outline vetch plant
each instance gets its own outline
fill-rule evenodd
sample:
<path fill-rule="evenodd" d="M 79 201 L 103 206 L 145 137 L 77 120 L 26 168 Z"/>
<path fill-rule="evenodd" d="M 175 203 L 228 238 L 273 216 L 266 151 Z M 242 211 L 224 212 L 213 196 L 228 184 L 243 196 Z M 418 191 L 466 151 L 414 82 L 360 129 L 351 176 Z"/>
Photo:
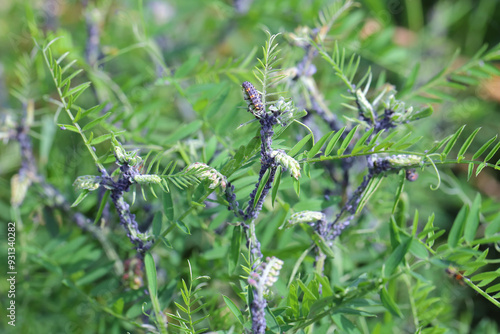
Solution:
<path fill-rule="evenodd" d="M 379 11 L 387 5 L 375 0 L 360 6 L 349 0 L 326 3 L 317 18 L 299 2 L 277 7 L 268 2 L 236 1 L 233 6 L 216 4 L 141 3 L 133 10 L 104 3 L 82 6 L 81 21 L 87 33 L 85 41 L 70 28 L 52 31 L 53 15 L 40 25 L 30 6 L 27 25 L 35 46 L 13 62 L 6 79 L 15 101 L 1 120 L 0 136 L 8 152 L 19 152 L 1 167 L 10 172 L 12 219 L 18 220 L 26 292 L 21 303 L 27 331 L 36 323 L 47 332 L 60 332 L 69 326 L 47 315 L 47 322 L 34 315 L 47 300 L 76 327 L 75 332 L 201 333 L 213 330 L 222 333 L 370 333 L 401 332 L 438 333 L 461 331 L 498 332 L 493 316 L 478 320 L 470 312 L 477 308 L 497 312 L 500 307 L 498 260 L 500 236 L 499 204 L 494 198 L 500 164 L 498 135 L 493 131 L 482 113 L 495 107 L 482 100 L 470 119 L 459 119 L 452 109 L 458 106 L 456 90 L 472 98 L 472 88 L 499 76 L 500 45 L 482 49 L 429 75 L 414 49 L 395 44 L 397 27 Z M 268 33 L 260 54 L 261 35 L 254 34 L 256 18 L 278 34 Z M 89 319 L 68 312 L 84 301 L 94 313 Z M 439 25 L 429 16 L 430 23 L 413 35 L 432 43 L 426 34 Z M 494 8 L 482 1 L 476 14 L 486 18 Z M 447 43 L 429 46 L 428 54 L 445 53 Z M 457 17 L 451 16 L 438 22 L 453 30 Z M 297 14 L 282 20 L 276 8 Z M 484 29 L 478 27 L 468 39 L 479 37 Z M 409 19 L 419 8 L 406 8 Z M 449 13 L 446 6 L 429 12 Z M 187 26 L 186 13 L 194 19 Z M 381 29 L 365 31 L 374 24 Z"/>

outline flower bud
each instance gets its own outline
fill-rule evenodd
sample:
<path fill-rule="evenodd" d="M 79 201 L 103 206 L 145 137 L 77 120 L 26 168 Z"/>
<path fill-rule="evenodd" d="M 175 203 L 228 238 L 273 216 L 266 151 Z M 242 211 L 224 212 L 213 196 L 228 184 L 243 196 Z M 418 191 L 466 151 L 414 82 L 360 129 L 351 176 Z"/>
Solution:
<path fill-rule="evenodd" d="M 298 180 L 299 177 L 301 176 L 300 171 L 300 166 L 298 162 L 294 159 L 286 154 L 283 150 L 275 150 L 271 152 L 270 156 L 276 160 L 282 167 L 290 171 L 291 176 Z"/>
<path fill-rule="evenodd" d="M 73 186 L 74 186 L 76 190 L 87 190 L 92 191 L 98 189 L 100 185 L 100 180 L 102 179 L 98 176 L 86 175 L 84 176 L 80 176 L 74 181 Z"/>

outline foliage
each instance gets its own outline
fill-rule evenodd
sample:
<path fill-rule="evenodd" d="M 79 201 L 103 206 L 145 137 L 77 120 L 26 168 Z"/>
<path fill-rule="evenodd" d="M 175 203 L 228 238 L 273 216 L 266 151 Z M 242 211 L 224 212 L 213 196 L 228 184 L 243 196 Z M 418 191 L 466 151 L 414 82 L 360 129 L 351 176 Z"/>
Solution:
<path fill-rule="evenodd" d="M 498 262 L 500 239 L 499 189 L 500 151 L 494 111 L 499 107 L 485 97 L 489 85 L 499 77 L 500 44 L 486 30 L 500 9 L 486 1 L 461 0 L 446 8 L 446 0 L 425 7 L 419 0 L 390 7 L 383 1 L 354 1 L 273 2 L 238 0 L 226 2 L 141 1 L 137 4 L 103 1 L 75 3 L 43 0 L 50 10 L 28 1 L 25 7 L 9 0 L 0 11 L 16 31 L 15 48 L 0 56 L 0 81 L 11 95 L 0 94 L 2 153 L 2 202 L 2 220 L 16 222 L 16 327 L 7 326 L 5 332 L 144 333 L 299 333 L 498 332 L 500 289 Z M 10 17 L 22 16 L 25 26 L 19 27 Z"/>

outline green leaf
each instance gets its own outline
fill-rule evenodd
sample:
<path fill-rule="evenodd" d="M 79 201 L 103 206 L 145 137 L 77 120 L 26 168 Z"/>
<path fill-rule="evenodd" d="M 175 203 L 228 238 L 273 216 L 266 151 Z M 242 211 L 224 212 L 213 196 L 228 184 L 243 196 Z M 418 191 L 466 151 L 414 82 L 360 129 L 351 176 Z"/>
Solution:
<path fill-rule="evenodd" d="M 216 98 L 212 101 L 207 109 L 206 114 L 207 119 L 211 119 L 223 108 L 221 108 L 224 102 L 229 94 L 230 90 L 228 85 L 224 85 L 220 92 L 218 94 Z M 214 119 L 214 121 L 218 121 L 218 119 Z"/>
<path fill-rule="evenodd" d="M 234 272 L 235 268 L 237 267 L 241 249 L 241 241 L 243 233 L 242 231 L 242 227 L 240 226 L 235 226 L 233 230 L 229 252 L 228 271 L 230 275 Z"/>
<path fill-rule="evenodd" d="M 87 124 L 82 128 L 82 132 L 84 132 L 92 128 L 100 123 L 109 117 L 113 113 L 109 112 L 104 115 L 94 120 L 93 120 Z"/>
<path fill-rule="evenodd" d="M 476 159 L 484 153 L 493 142 L 497 139 L 498 135 L 495 135 L 494 137 L 489 140 L 473 155 L 472 160 L 474 160 Z"/>
<path fill-rule="evenodd" d="M 78 122 L 79 119 L 83 118 L 88 116 L 92 114 L 97 114 L 104 108 L 105 104 L 100 104 L 88 109 L 88 110 L 81 112 L 80 117 L 81 118 L 75 118 L 74 122 Z M 77 115 L 78 117 L 78 114 Z"/>
<path fill-rule="evenodd" d="M 465 241 L 469 243 L 474 240 L 479 224 L 479 220 L 481 205 L 481 197 L 479 193 L 478 193 L 475 198 L 473 203 L 470 209 L 470 212 L 467 217 L 465 224 L 464 233 L 464 237 Z"/>
<path fill-rule="evenodd" d="M 255 208 L 259 200 L 264 188 L 266 184 L 269 179 L 271 170 L 272 169 L 268 168 L 260 181 L 260 182 L 255 195 L 253 204 L 253 208 Z"/>
<path fill-rule="evenodd" d="M 486 291 L 486 293 L 491 293 L 495 292 L 500 291 L 500 283 L 499 283 L 497 284 L 496 284 L 487 288 Z"/>
<path fill-rule="evenodd" d="M 360 199 L 357 210 L 356 211 L 356 215 L 360 213 L 369 200 L 370 198 L 376 191 L 382 182 L 384 178 L 383 175 L 379 174 L 371 178 L 367 186 Z"/>
<path fill-rule="evenodd" d="M 112 306 L 112 310 L 116 313 L 122 315 L 123 313 L 124 305 L 124 301 L 123 297 L 121 297 L 117 300 L 116 300 Z"/>
<path fill-rule="evenodd" d="M 80 133 L 80 130 L 76 127 L 72 125 L 66 124 L 58 124 L 58 127 L 62 129 L 60 130 L 68 130 L 73 132 Z"/>
<path fill-rule="evenodd" d="M 223 298 L 225 302 L 229 309 L 237 319 L 239 322 L 239 323 L 243 325 L 245 321 L 243 316 L 241 312 L 234 302 L 229 298 L 224 295 L 223 294 Z"/>
<path fill-rule="evenodd" d="M 162 228 L 162 214 L 161 212 L 157 212 L 153 218 L 152 227 L 153 236 L 156 238 L 160 236 Z"/>
<path fill-rule="evenodd" d="M 325 156 L 327 156 L 329 155 L 344 132 L 346 128 L 347 127 L 343 127 L 334 134 L 334 135 L 327 145 L 326 149 L 325 150 Z"/>
<path fill-rule="evenodd" d="M 147 276 L 148 288 L 149 291 L 152 298 L 156 298 L 157 296 L 157 277 L 155 264 L 154 260 L 152 256 L 148 251 L 145 255 L 144 260 L 145 268 Z"/>
<path fill-rule="evenodd" d="M 423 109 L 419 111 L 412 115 L 409 119 L 410 121 L 414 121 L 428 117 L 432 115 L 433 111 L 432 105 L 428 107 Z"/>
<path fill-rule="evenodd" d="M 199 55 L 195 55 L 190 58 L 185 62 L 175 71 L 174 78 L 178 79 L 186 77 L 196 66 L 200 61 L 200 55 L 198 54 Z"/>
<path fill-rule="evenodd" d="M 164 145 L 168 145 L 176 142 L 182 139 L 187 137 L 200 129 L 203 123 L 203 121 L 199 120 L 197 120 L 185 125 L 184 125 L 180 127 L 173 133 L 165 139 L 163 143 Z"/>
<path fill-rule="evenodd" d="M 83 71 L 83 69 L 78 69 L 63 80 L 59 86 L 62 87 L 66 86 L 66 84 L 68 88 L 72 79 Z M 66 93 L 62 95 L 65 96 L 68 94 Z"/>
<path fill-rule="evenodd" d="M 298 198 L 299 196 L 300 198 L 300 181 L 293 178 L 292 177 L 293 182 L 293 186 L 296 194 Z"/>
<path fill-rule="evenodd" d="M 106 206 L 107 202 L 108 199 L 111 193 L 111 191 L 107 189 L 102 197 L 100 205 L 98 211 L 94 220 L 94 225 L 96 225 L 98 224 L 104 210 Z"/>
<path fill-rule="evenodd" d="M 312 300 L 317 300 L 317 298 L 311 290 L 307 287 L 305 285 L 300 279 L 297 279 L 296 283 L 297 282 L 304 293 L 304 298 L 306 298 Z"/>
<path fill-rule="evenodd" d="M 475 175 L 476 175 L 476 178 L 480 173 L 486 166 L 486 165 L 484 162 L 482 163 L 477 167 Z"/>
<path fill-rule="evenodd" d="M 406 180 L 404 170 L 399 177 L 399 182 L 398 187 L 396 191 L 395 198 L 392 210 L 392 214 L 394 215 L 396 211 L 397 206 L 402 193 L 404 189 L 405 181 Z"/>
<path fill-rule="evenodd" d="M 497 214 L 487 225 L 485 229 L 485 236 L 488 237 L 494 236 L 496 233 L 500 232 L 500 214 Z"/>
<path fill-rule="evenodd" d="M 352 154 L 356 154 L 358 152 L 362 150 L 368 137 L 373 133 L 374 129 L 373 127 L 372 127 L 362 135 L 362 137 L 357 141 L 352 150 Z"/>
<path fill-rule="evenodd" d="M 312 135 L 310 134 L 308 134 L 297 143 L 287 154 L 292 157 L 293 157 L 299 153 L 299 152 L 306 143 L 308 142 Z"/>
<path fill-rule="evenodd" d="M 307 158 L 311 159 L 312 158 L 318 153 L 325 143 L 334 133 L 334 131 L 333 131 L 326 134 L 319 140 L 318 140 L 308 153 L 307 156 Z"/>
<path fill-rule="evenodd" d="M 453 135 L 449 135 L 451 136 L 448 136 L 442 140 L 436 143 L 436 144 L 426 153 L 431 154 L 435 152 L 440 149 L 443 145 L 449 141 Z M 392 132 L 395 133 L 397 132 Z"/>
<path fill-rule="evenodd" d="M 497 271 L 492 271 L 488 272 L 485 272 L 475 275 L 470 278 L 471 281 L 479 281 L 493 279 L 500 277 L 500 273 Z"/>
<path fill-rule="evenodd" d="M 109 274 L 110 270 L 110 266 L 104 266 L 96 269 L 89 273 L 87 271 L 84 276 L 83 276 L 75 282 L 75 285 L 79 286 L 83 286 L 91 283 Z"/>
<path fill-rule="evenodd" d="M 458 155 L 457 153 L 457 158 L 459 162 L 464 158 L 464 155 L 471 144 L 476 135 L 481 128 L 477 128 L 467 139 L 464 143 L 460 149 Z"/>
<path fill-rule="evenodd" d="M 493 159 L 493 157 L 500 148 L 500 142 L 498 142 L 494 147 L 488 154 L 484 160 L 484 162 L 488 162 L 492 157 Z"/>
<path fill-rule="evenodd" d="M 87 189 L 86 189 L 81 192 L 76 200 L 72 203 L 71 207 L 75 207 L 86 198 L 90 191 Z"/>
<path fill-rule="evenodd" d="M 412 69 L 401 91 L 400 95 L 405 95 L 411 91 L 414 85 L 419 72 L 420 65 L 421 64 L 417 62 L 415 66 Z"/>
<path fill-rule="evenodd" d="M 452 136 L 445 147 L 442 153 L 441 154 L 442 159 L 445 159 L 446 157 L 452 149 L 459 137 L 465 127 L 465 125 L 464 125 L 458 129 Z"/>
<path fill-rule="evenodd" d="M 106 135 L 102 135 L 91 140 L 90 145 L 95 145 L 110 139 L 114 136 L 111 134 L 104 134 Z"/>
<path fill-rule="evenodd" d="M 180 220 L 176 220 L 175 223 L 178 228 L 184 233 L 188 235 L 192 234 L 190 232 L 190 231 L 189 227 L 183 222 Z"/>
<path fill-rule="evenodd" d="M 384 265 L 383 271 L 384 277 L 388 277 L 394 273 L 399 264 L 403 261 L 404 257 L 410 248 L 413 238 L 409 237 L 403 239 L 401 243 L 391 254 Z"/>
<path fill-rule="evenodd" d="M 297 291 L 298 289 L 295 283 L 290 284 L 288 291 L 287 304 L 289 308 L 287 311 L 287 315 L 288 314 L 294 318 L 298 318 L 300 315 L 300 308 L 298 298 L 298 293 Z"/>
<path fill-rule="evenodd" d="M 274 185 L 273 183 L 272 192 L 271 201 L 273 208 L 274 206 L 275 200 L 277 195 L 281 180 L 282 170 L 281 166 L 278 166 L 275 176 Z"/>
<path fill-rule="evenodd" d="M 459 212 L 456 217 L 453 224 L 449 234 L 447 242 L 450 247 L 453 248 L 457 246 L 461 237 L 463 233 L 464 228 L 468 213 L 468 206 L 464 205 Z"/>
<path fill-rule="evenodd" d="M 44 115 L 42 119 L 42 126 L 40 140 L 40 159 L 45 165 L 49 158 L 50 153 L 52 149 L 55 137 L 56 130 L 56 126 L 54 123 L 53 118 L 48 115 Z"/>
<path fill-rule="evenodd" d="M 275 316 L 269 307 L 268 305 L 265 309 L 265 315 L 267 327 L 269 328 L 271 332 L 276 333 L 280 333 L 282 332 L 280 328 L 280 326 Z"/>
<path fill-rule="evenodd" d="M 352 139 L 356 133 L 360 125 L 358 124 L 347 134 L 342 143 L 341 146 L 337 152 L 337 155 L 342 155 L 349 145 Z"/>
<path fill-rule="evenodd" d="M 390 313 L 397 317 L 402 318 L 402 314 L 397 305 L 393 299 L 389 294 L 385 287 L 383 287 L 380 291 L 380 298 L 383 305 Z"/>
<path fill-rule="evenodd" d="M 171 192 L 164 192 L 163 195 L 163 207 L 164 213 L 167 218 L 170 222 L 174 222 L 174 207 Z"/>
<path fill-rule="evenodd" d="M 325 255 L 329 258 L 334 258 L 335 256 L 334 252 L 333 251 L 328 244 L 328 242 L 322 237 L 316 233 L 314 233 L 312 237 L 312 238 L 314 242 Z"/>
<path fill-rule="evenodd" d="M 472 162 L 468 164 L 468 170 L 467 177 L 467 181 L 469 181 L 474 171 L 474 162 L 473 164 Z"/>
<path fill-rule="evenodd" d="M 91 82 L 85 82 L 73 88 L 66 93 L 68 94 L 63 95 L 64 98 L 73 95 L 75 95 L 75 97 L 73 101 L 76 101 L 76 98 L 85 90 L 91 85 Z"/>

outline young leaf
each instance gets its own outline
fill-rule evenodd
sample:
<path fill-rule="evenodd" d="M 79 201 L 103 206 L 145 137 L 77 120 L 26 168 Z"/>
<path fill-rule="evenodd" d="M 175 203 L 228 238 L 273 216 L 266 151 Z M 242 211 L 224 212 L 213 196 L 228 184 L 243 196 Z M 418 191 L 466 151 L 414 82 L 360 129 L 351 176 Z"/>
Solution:
<path fill-rule="evenodd" d="M 192 56 L 187 60 L 175 71 L 175 73 L 174 77 L 177 79 L 186 77 L 186 76 L 192 72 L 192 71 L 200 61 L 200 54 Z"/>
<path fill-rule="evenodd" d="M 450 247 L 453 248 L 457 246 L 460 239 L 463 233 L 465 223 L 467 219 L 468 213 L 468 206 L 464 205 L 459 212 L 456 217 L 453 224 L 449 234 L 447 242 Z"/>
<path fill-rule="evenodd" d="M 98 211 L 94 220 L 94 225 L 97 225 L 101 217 L 106 205 L 111 192 L 110 190 L 106 190 L 106 191 L 102 197 L 100 206 L 99 207 Z"/>
<path fill-rule="evenodd" d="M 308 142 L 311 137 L 311 134 L 308 134 L 297 143 L 287 154 L 292 157 L 293 157 L 298 154 L 302 147 Z"/>
<path fill-rule="evenodd" d="M 307 156 L 309 159 L 314 157 L 320 150 L 328 139 L 333 135 L 334 131 L 333 131 L 326 134 L 319 140 L 318 140 L 308 153 Z"/>
<path fill-rule="evenodd" d="M 380 185 L 384 178 L 381 174 L 374 176 L 369 182 L 359 202 L 358 207 L 356 211 L 356 215 L 359 214 L 364 207 L 367 203 L 370 198 L 376 191 Z"/>
<path fill-rule="evenodd" d="M 171 192 L 164 192 L 163 195 L 163 207 L 164 213 L 167 218 L 170 222 L 174 222 L 174 207 Z"/>
<path fill-rule="evenodd" d="M 223 298 L 225 302 L 229 309 L 237 319 L 239 322 L 239 323 L 243 325 L 245 321 L 243 316 L 241 312 L 234 302 L 230 299 L 224 295 L 223 294 Z"/>
<path fill-rule="evenodd" d="M 341 146 L 337 152 L 337 155 L 342 155 L 349 145 L 352 139 L 356 133 L 358 128 L 359 128 L 359 125 L 356 125 L 347 135 L 344 139 L 341 145 Z"/>
<path fill-rule="evenodd" d="M 76 200 L 72 203 L 71 207 L 75 207 L 80 203 L 86 198 L 90 191 L 87 189 L 86 189 L 82 191 Z"/>
<path fill-rule="evenodd" d="M 300 181 L 293 178 L 293 184 L 295 192 L 298 198 L 299 196 L 300 198 Z"/>
<path fill-rule="evenodd" d="M 484 160 L 484 162 L 488 162 L 492 157 L 493 159 L 493 157 L 500 148 L 500 142 L 498 142 L 494 147 L 488 154 Z"/>
<path fill-rule="evenodd" d="M 408 77 L 401 91 L 400 95 L 405 95 L 410 92 L 414 85 L 419 72 L 420 65 L 417 61 L 417 63 L 413 68 Z"/>
<path fill-rule="evenodd" d="M 242 227 L 240 226 L 235 226 L 233 230 L 229 252 L 228 271 L 230 275 L 232 274 L 237 266 L 240 254 L 241 249 Z"/>
<path fill-rule="evenodd" d="M 493 142 L 497 139 L 498 135 L 495 135 L 494 137 L 489 140 L 473 155 L 472 160 L 474 160 L 476 159 L 484 153 Z"/>
<path fill-rule="evenodd" d="M 80 132 L 77 127 L 73 126 L 74 125 L 64 124 L 58 124 L 58 127 L 62 129 L 60 130 L 68 130 L 73 132 L 80 133 Z"/>
<path fill-rule="evenodd" d="M 183 222 L 180 220 L 176 220 L 175 223 L 178 228 L 184 233 L 188 235 L 192 234 L 190 232 L 190 231 L 189 227 Z"/>
<path fill-rule="evenodd" d="M 273 183 L 272 192 L 271 201 L 273 208 L 277 194 L 281 180 L 281 174 L 282 169 L 281 166 L 278 166 L 275 176 L 274 185 Z"/>
<path fill-rule="evenodd" d="M 473 173 L 474 169 L 474 162 L 473 164 L 472 162 L 468 164 L 468 170 L 467 177 L 467 181 L 469 181 Z"/>
<path fill-rule="evenodd" d="M 363 149 L 363 145 L 364 145 L 366 141 L 373 132 L 374 130 L 374 128 L 372 127 L 362 135 L 362 137 L 357 141 L 352 150 L 352 154 L 354 154 Z"/>
<path fill-rule="evenodd" d="M 384 277 L 388 277 L 392 275 L 398 266 L 403 260 L 411 245 L 413 238 L 407 236 L 406 239 L 402 239 L 401 243 L 391 254 L 384 265 L 383 271 Z"/>
<path fill-rule="evenodd" d="M 465 127 L 465 125 L 464 125 L 458 129 L 452 136 L 445 147 L 442 153 L 441 154 L 441 159 L 445 159 L 446 157 L 452 149 L 459 137 Z"/>
<path fill-rule="evenodd" d="M 152 227 L 153 237 L 154 235 L 156 239 L 159 235 L 160 236 L 162 228 L 162 216 L 161 212 L 157 212 L 153 218 Z"/>
<path fill-rule="evenodd" d="M 255 195 L 253 204 L 253 208 L 255 208 L 259 200 L 263 190 L 270 176 L 270 169 L 267 169 L 260 182 Z"/>
<path fill-rule="evenodd" d="M 92 121 L 85 125 L 82 129 L 83 132 L 87 131 L 87 130 L 92 128 L 106 119 L 113 113 L 109 112 L 104 115 Z"/>
<path fill-rule="evenodd" d="M 457 155 L 457 158 L 459 162 L 464 159 L 464 155 L 471 144 L 476 135 L 481 128 L 479 127 L 469 136 L 460 149 Z"/>
<path fill-rule="evenodd" d="M 476 178 L 482 170 L 486 167 L 486 165 L 484 162 L 482 163 L 477 167 L 476 172 Z"/>
<path fill-rule="evenodd" d="M 203 123 L 201 120 L 197 120 L 185 125 L 184 125 L 180 127 L 173 133 L 166 138 L 163 143 L 164 145 L 168 145 L 176 142 L 186 137 L 199 130 Z"/>
<path fill-rule="evenodd" d="M 346 128 L 345 126 L 338 131 L 336 132 L 328 144 L 325 150 L 325 156 L 328 156 L 331 152 L 338 141 L 344 132 Z"/>
<path fill-rule="evenodd" d="M 75 87 L 70 90 L 64 95 L 63 94 L 63 98 L 73 95 L 75 95 L 74 101 L 76 101 L 77 98 L 76 97 L 78 96 L 91 85 L 91 82 L 85 82 Z"/>
<path fill-rule="evenodd" d="M 157 277 L 155 264 L 154 260 L 152 256 L 148 251 L 145 255 L 144 260 L 145 268 L 147 276 L 148 288 L 150 295 L 155 298 L 157 297 Z"/>
<path fill-rule="evenodd" d="M 402 318 L 403 316 L 396 303 L 389 294 L 385 287 L 383 287 L 380 292 L 380 299 L 385 308 L 392 314 L 395 316 Z"/>
<path fill-rule="evenodd" d="M 481 206 L 481 197 L 479 193 L 478 193 L 475 198 L 473 203 L 471 207 L 465 223 L 464 234 L 464 238 L 466 242 L 470 242 L 474 240 L 479 224 L 479 218 Z"/>

